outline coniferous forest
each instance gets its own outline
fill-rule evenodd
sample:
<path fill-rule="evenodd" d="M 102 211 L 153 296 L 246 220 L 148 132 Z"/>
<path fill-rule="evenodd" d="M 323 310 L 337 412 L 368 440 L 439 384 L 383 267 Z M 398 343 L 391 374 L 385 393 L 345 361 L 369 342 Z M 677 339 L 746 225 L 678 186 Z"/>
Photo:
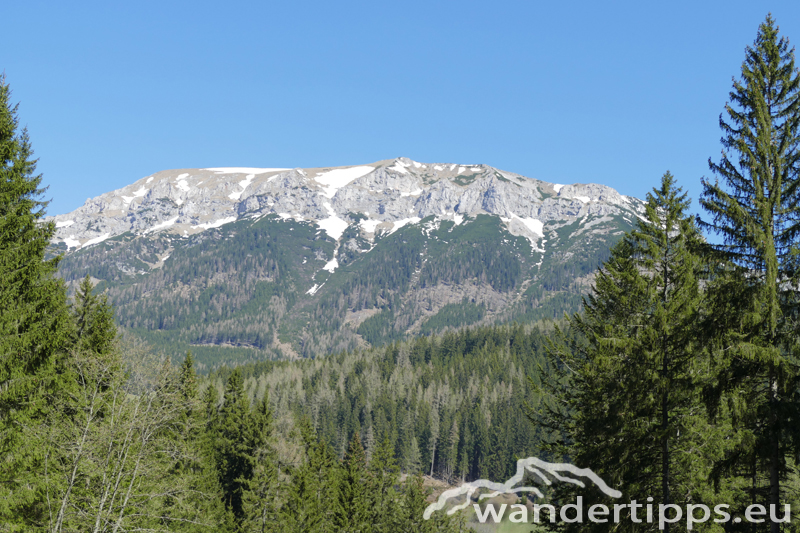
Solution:
<path fill-rule="evenodd" d="M 621 500 L 680 506 L 727 505 L 731 516 L 745 516 L 745 508 L 760 504 L 769 520 L 653 523 L 638 521 L 629 507 L 620 523 L 548 523 L 550 531 L 627 531 L 800 532 L 800 227 L 800 77 L 793 50 L 769 15 L 758 29 L 720 116 L 722 154 L 708 161 L 712 177 L 702 178 L 701 215 L 689 213 L 690 200 L 670 171 L 652 188 L 642 220 L 610 250 L 580 311 L 562 321 L 447 329 L 430 322 L 417 338 L 349 351 L 313 359 L 254 362 L 198 374 L 191 354 L 162 354 L 116 324 L 112 306 L 88 276 L 72 291 L 57 275 L 60 258 L 50 247 L 55 224 L 43 221 L 47 204 L 32 145 L 4 76 L 0 85 L 0 531 L 97 532 L 150 531 L 289 532 L 385 532 L 466 531 L 474 527 L 467 512 L 422 519 L 434 491 L 479 479 L 503 481 L 515 474 L 517 459 L 534 456 L 590 468 L 624 496 Z M 616 503 L 599 491 L 566 483 L 553 486 L 545 495 L 548 502 Z M 441 314 L 447 325 L 475 323 L 484 309 L 465 300 Z M 363 328 L 375 337 L 382 331 L 377 319 Z"/>

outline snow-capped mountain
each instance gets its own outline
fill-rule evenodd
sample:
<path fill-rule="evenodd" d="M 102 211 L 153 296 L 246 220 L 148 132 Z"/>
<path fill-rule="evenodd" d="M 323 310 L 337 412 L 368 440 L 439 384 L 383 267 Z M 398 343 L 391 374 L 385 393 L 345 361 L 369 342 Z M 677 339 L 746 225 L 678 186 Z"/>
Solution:
<path fill-rule="evenodd" d="M 420 331 L 446 307 L 465 301 L 480 308 L 465 322 L 494 321 L 518 317 L 519 304 L 531 290 L 537 294 L 535 307 L 548 299 L 537 290 L 555 294 L 567 290 L 579 293 L 574 283 L 593 269 L 611 244 L 643 213 L 643 203 L 600 184 L 552 184 L 480 164 L 430 164 L 401 158 L 358 166 L 319 168 L 211 168 L 162 171 L 90 200 L 73 212 L 53 217 L 57 227 L 54 245 L 67 254 L 61 271 L 68 280 L 90 273 L 107 287 L 124 325 L 142 331 L 163 331 L 164 323 L 146 325 L 127 311 L 131 305 L 147 314 L 140 296 L 131 295 L 171 271 L 170 260 L 208 241 L 207 233 L 235 240 L 245 228 L 261 228 L 308 239 L 308 243 L 293 251 L 291 283 L 286 284 L 288 273 L 255 276 L 262 282 L 281 287 L 282 297 L 293 303 L 261 305 L 279 314 L 271 339 L 255 343 L 234 334 L 220 337 L 208 332 L 184 338 L 189 344 L 251 346 L 264 350 L 284 346 L 286 350 L 309 355 L 367 340 L 377 342 Z M 381 247 L 405 245 L 412 234 L 421 238 L 410 272 L 401 279 L 365 282 L 371 295 L 336 311 L 343 316 L 322 335 L 312 324 L 299 325 L 332 291 L 352 301 L 353 283 L 374 274 L 367 265 L 386 253 Z M 215 278 L 223 285 L 249 268 L 244 263 L 225 274 L 206 272 L 197 280 L 181 279 L 181 291 L 165 282 L 154 292 L 195 306 Z M 563 287 L 542 287 L 549 275 L 566 268 L 570 281 Z M 252 302 L 242 295 L 217 320 L 228 320 Z M 503 285 L 487 281 L 495 270 L 514 279 Z M 377 314 L 384 316 L 381 333 L 367 332 L 363 323 L 378 323 Z M 447 316 L 438 322 L 452 326 L 465 321 Z M 293 327 L 286 329 L 286 316 L 293 316 Z M 487 254 L 505 258 L 497 265 Z M 265 251 L 264 262 L 277 260 Z M 349 265 L 339 280 L 339 268 Z M 293 249 L 288 243 L 280 253 Z M 200 327 L 196 321 L 184 327 Z"/>
<path fill-rule="evenodd" d="M 215 168 L 170 170 L 158 172 L 123 188 L 87 200 L 84 206 L 68 214 L 55 216 L 57 239 L 70 249 L 84 248 L 129 231 L 138 234 L 162 231 L 183 235 L 190 235 L 240 219 L 275 214 L 282 218 L 313 223 L 337 241 L 349 225 L 348 213 L 361 213 L 366 217 L 357 222 L 364 235 L 372 239 L 377 231 L 390 233 L 407 224 L 414 224 L 429 216 L 456 221 L 479 214 L 499 215 L 512 234 L 526 236 L 538 247 L 544 238 L 543 227 L 546 222 L 633 212 L 642 204 L 605 186 L 593 184 L 559 185 L 531 179 L 483 165 L 425 164 L 403 158 L 366 165 L 330 168 L 288 169 L 264 168 Z"/>

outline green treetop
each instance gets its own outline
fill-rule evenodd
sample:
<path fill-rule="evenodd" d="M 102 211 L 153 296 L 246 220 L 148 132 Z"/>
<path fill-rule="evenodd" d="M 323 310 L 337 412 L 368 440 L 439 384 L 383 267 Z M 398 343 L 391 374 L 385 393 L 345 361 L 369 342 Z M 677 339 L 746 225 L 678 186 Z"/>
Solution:
<path fill-rule="evenodd" d="M 690 407 L 697 403 L 693 332 L 699 301 L 698 275 L 702 268 L 697 252 L 701 240 L 692 218 L 687 215 L 688 200 L 668 171 L 662 178 L 661 186 L 649 194 L 644 220 L 612 249 L 611 257 L 597 273 L 594 290 L 585 298 L 584 314 L 575 314 L 569 321 L 576 336 L 561 335 L 561 343 L 553 345 L 551 353 L 555 379 L 549 385 L 557 400 L 543 417 L 535 413 L 530 416 L 556 430 L 562 437 L 560 452 L 568 455 L 575 464 L 593 469 L 612 486 L 620 488 L 627 498 L 643 500 L 648 496 L 659 496 L 659 503 L 674 503 L 678 487 L 682 498 L 691 498 L 691 490 L 685 478 L 686 468 L 677 468 L 681 455 L 675 453 L 676 446 L 688 447 L 696 431 L 688 431 Z M 582 524 L 579 531 L 593 531 L 592 525 Z"/>

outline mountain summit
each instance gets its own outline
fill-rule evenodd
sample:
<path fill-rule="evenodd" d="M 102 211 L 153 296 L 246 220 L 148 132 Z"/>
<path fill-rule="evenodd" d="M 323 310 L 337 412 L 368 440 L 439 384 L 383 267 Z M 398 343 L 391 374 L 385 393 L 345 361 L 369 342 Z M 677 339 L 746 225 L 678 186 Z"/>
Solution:
<path fill-rule="evenodd" d="M 213 353 L 255 353 L 219 350 L 220 346 L 263 351 L 258 356 L 311 355 L 474 323 L 552 316 L 577 307 L 588 278 L 611 245 L 643 212 L 643 202 L 598 184 L 552 184 L 480 164 L 430 164 L 399 158 L 360 166 L 312 168 L 209 168 L 160 171 L 125 187 L 93 198 L 71 213 L 53 217 L 57 227 L 54 246 L 67 254 L 60 272 L 69 281 L 89 273 L 107 288 L 122 324 L 155 342 L 176 346 L 216 347 Z"/>

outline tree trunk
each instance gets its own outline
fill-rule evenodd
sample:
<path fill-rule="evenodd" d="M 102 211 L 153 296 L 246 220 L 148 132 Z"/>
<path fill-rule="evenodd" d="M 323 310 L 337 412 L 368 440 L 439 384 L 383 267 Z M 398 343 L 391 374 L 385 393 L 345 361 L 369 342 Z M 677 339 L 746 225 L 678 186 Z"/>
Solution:
<path fill-rule="evenodd" d="M 777 403 L 777 390 L 778 386 L 774 364 L 770 364 L 769 380 L 770 427 L 770 496 L 769 501 L 771 508 L 778 509 L 780 504 L 780 462 L 781 458 L 780 453 L 780 439 L 777 416 L 776 417 Z M 780 524 L 771 521 L 770 530 L 771 533 L 780 533 Z"/>

